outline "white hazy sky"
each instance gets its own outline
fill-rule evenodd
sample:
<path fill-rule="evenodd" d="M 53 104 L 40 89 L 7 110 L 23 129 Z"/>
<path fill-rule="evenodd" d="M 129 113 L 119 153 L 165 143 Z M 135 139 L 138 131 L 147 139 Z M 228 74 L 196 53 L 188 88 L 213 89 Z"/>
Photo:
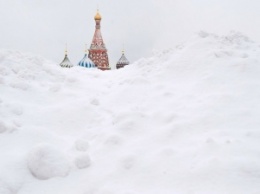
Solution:
<path fill-rule="evenodd" d="M 232 30 L 239 31 L 250 37 L 252 39 L 260 42 L 260 0 L 0 0 L 0 47 L 6 49 L 11 49 L 29 52 L 41 55 L 60 64 L 64 56 L 64 48 L 66 43 L 68 43 L 70 60 L 75 64 L 84 56 L 84 43 L 90 44 L 94 33 L 95 24 L 93 18 L 96 12 L 97 5 L 99 5 L 100 12 L 103 18 L 102 23 L 102 34 L 109 52 L 110 63 L 112 67 L 121 55 L 122 45 L 125 44 L 126 55 L 130 61 L 134 61 L 142 57 L 150 56 L 153 50 L 164 49 L 170 48 L 186 40 L 193 34 L 201 30 L 213 33 L 224 34 Z"/>

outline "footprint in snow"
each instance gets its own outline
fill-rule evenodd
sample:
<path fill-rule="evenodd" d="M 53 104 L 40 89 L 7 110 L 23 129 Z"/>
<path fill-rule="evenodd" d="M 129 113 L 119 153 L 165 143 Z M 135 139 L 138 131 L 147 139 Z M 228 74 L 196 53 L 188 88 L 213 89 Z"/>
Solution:
<path fill-rule="evenodd" d="M 113 135 L 115 136 L 110 136 L 105 142 L 106 145 L 118 145 L 122 144 L 122 140 L 119 136 Z"/>
<path fill-rule="evenodd" d="M 131 156 L 127 156 L 129 157 L 124 158 L 121 162 L 123 168 L 127 170 L 128 170 L 132 169 L 135 164 L 135 157 Z"/>
<path fill-rule="evenodd" d="M 78 156 L 75 158 L 75 164 L 78 169 L 82 169 L 87 168 L 91 165 L 91 160 L 88 154 L 82 154 Z"/>

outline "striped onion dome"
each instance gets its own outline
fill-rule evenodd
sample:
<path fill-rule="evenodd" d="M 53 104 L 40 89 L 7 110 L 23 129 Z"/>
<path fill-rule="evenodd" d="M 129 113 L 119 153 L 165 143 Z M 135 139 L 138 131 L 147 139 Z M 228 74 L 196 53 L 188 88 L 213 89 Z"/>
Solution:
<path fill-rule="evenodd" d="M 86 53 L 84 57 L 78 64 L 78 65 L 83 67 L 90 68 L 96 68 L 96 66 L 92 60 L 88 58 L 87 54 Z"/>
<path fill-rule="evenodd" d="M 70 61 L 66 52 L 64 60 L 60 63 L 60 66 L 65 68 L 69 68 L 73 67 L 73 65 Z"/>
<path fill-rule="evenodd" d="M 121 57 L 117 63 L 116 67 L 117 69 L 122 68 L 126 65 L 129 65 L 130 62 L 128 60 L 125 56 L 124 52 L 122 52 L 122 56 Z"/>

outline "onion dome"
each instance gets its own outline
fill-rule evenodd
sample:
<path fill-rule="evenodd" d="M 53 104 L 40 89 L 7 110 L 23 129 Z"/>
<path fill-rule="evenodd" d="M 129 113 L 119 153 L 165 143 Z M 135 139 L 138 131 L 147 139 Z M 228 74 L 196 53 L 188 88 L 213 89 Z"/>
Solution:
<path fill-rule="evenodd" d="M 92 60 L 90 59 L 89 58 L 87 54 L 87 49 L 86 52 L 83 58 L 78 64 L 80 66 L 88 68 L 96 68 L 96 66 Z"/>
<path fill-rule="evenodd" d="M 64 59 L 60 64 L 61 67 L 65 68 L 69 68 L 73 67 L 73 65 L 70 61 L 68 57 L 67 50 L 66 48 L 65 54 L 65 58 Z"/>
<path fill-rule="evenodd" d="M 125 56 L 124 52 L 123 50 L 121 58 L 119 60 L 116 65 L 116 67 L 117 69 L 122 68 L 126 65 L 129 65 L 130 62 L 128 60 Z"/>
<path fill-rule="evenodd" d="M 94 18 L 96 20 L 101 20 L 102 18 L 99 12 L 99 10 L 97 10 L 97 12 Z"/>

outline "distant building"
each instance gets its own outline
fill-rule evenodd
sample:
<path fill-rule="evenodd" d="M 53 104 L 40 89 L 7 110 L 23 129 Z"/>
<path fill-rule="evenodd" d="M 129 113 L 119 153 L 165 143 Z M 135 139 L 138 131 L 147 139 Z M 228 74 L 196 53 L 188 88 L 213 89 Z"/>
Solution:
<path fill-rule="evenodd" d="M 124 51 L 122 51 L 122 55 L 118 62 L 117 61 L 116 67 L 117 69 L 122 68 L 127 65 L 129 65 L 129 61 L 128 60 L 125 56 Z"/>
<path fill-rule="evenodd" d="M 94 18 L 96 23 L 96 27 L 94 35 L 89 51 L 89 57 L 99 69 L 104 70 L 110 70 L 109 61 L 106 47 L 103 40 L 101 33 L 101 24 L 100 24 L 102 19 L 101 14 L 100 16 L 99 12 L 98 10 Z"/>
<path fill-rule="evenodd" d="M 85 50 L 85 54 L 83 58 L 78 64 L 80 66 L 87 68 L 97 68 L 101 70 L 111 70 L 110 66 L 109 65 L 109 61 L 106 47 L 101 34 L 101 22 L 102 18 L 99 12 L 99 10 L 97 10 L 97 12 L 94 18 L 96 24 L 95 28 L 95 32 L 89 49 L 89 53 L 87 53 L 87 49 Z M 121 57 L 117 63 L 116 66 L 117 69 L 122 68 L 127 65 L 129 65 L 129 60 L 125 57 L 124 50 Z M 70 68 L 74 66 L 70 61 L 67 54 L 67 48 L 66 48 L 64 61 L 62 61 L 60 65 L 61 67 Z"/>
<path fill-rule="evenodd" d="M 68 51 L 67 53 L 67 47 L 65 51 L 65 55 L 64 59 L 60 64 L 61 67 L 65 68 L 69 68 L 73 67 L 73 65 L 70 61 L 68 57 L 68 53 L 67 55 Z"/>

